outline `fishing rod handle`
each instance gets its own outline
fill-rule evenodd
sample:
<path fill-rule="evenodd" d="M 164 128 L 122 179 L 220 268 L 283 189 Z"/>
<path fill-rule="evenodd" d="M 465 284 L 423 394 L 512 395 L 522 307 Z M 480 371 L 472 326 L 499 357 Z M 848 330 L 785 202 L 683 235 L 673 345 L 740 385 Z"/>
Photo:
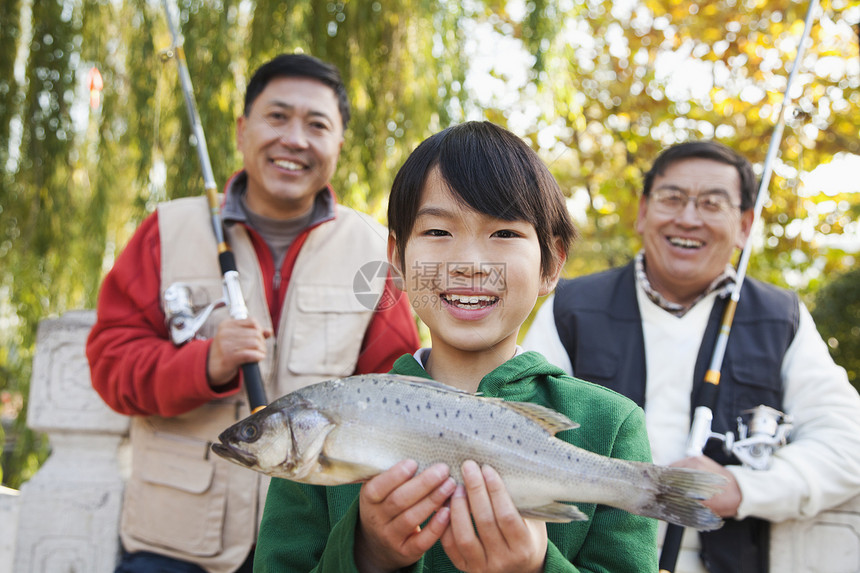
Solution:
<path fill-rule="evenodd" d="M 685 527 L 670 523 L 667 527 L 658 565 L 659 573 L 674 573 L 680 550 Z"/>
<path fill-rule="evenodd" d="M 233 252 L 229 250 L 224 250 L 219 255 L 219 261 L 223 275 L 224 290 L 227 298 L 230 315 L 235 319 L 243 319 L 249 316 L 242 292 Z M 258 362 L 242 364 L 243 379 L 252 413 L 262 409 L 268 403 Z"/>
<path fill-rule="evenodd" d="M 242 320 L 248 318 L 249 314 L 241 290 L 241 286 L 239 282 L 239 273 L 233 269 L 224 273 L 223 278 L 223 285 L 228 304 L 229 313 L 232 319 Z"/>
<path fill-rule="evenodd" d="M 713 412 L 708 406 L 698 406 L 695 410 L 690 432 L 687 443 L 685 454 L 688 457 L 694 457 L 701 456 L 707 442 L 711 435 L 713 416 Z"/>
<path fill-rule="evenodd" d="M 705 376 L 705 382 L 700 391 L 698 398 L 700 405 L 695 408 L 685 452 L 686 457 L 695 457 L 703 455 L 704 447 L 712 436 L 713 406 L 715 406 L 719 381 L 719 371 L 709 370 Z M 685 527 L 669 523 L 666 530 L 660 555 L 659 564 L 659 573 L 673 573 L 675 569 L 680 552 Z"/>
<path fill-rule="evenodd" d="M 266 406 L 268 402 L 265 392 L 259 365 L 258 363 L 246 363 L 241 366 L 246 393 L 249 401 L 249 407 L 252 413 L 256 412 Z"/>

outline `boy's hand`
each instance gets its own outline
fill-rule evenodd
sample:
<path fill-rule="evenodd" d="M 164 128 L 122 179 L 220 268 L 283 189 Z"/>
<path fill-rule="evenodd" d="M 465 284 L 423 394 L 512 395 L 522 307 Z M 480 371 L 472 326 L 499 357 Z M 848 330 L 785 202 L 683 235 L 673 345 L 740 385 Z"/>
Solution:
<path fill-rule="evenodd" d="M 520 573 L 538 572 L 543 570 L 547 548 L 547 535 L 545 522 L 523 519 L 513 503 L 499 475 L 492 467 L 484 466 L 482 470 L 473 460 L 463 463 L 462 471 L 465 487 L 458 487 L 451 500 L 451 523 L 441 538 L 443 547 L 454 565 L 460 570 L 472 573 L 499 573 L 503 572 Z"/>
<path fill-rule="evenodd" d="M 416 476 L 417 463 L 411 460 L 405 460 L 367 482 L 361 489 L 359 500 L 359 523 L 355 543 L 355 559 L 358 569 L 364 573 L 378 573 L 392 571 L 415 563 L 441 536 L 449 522 L 449 509 L 443 505 L 455 490 L 456 484 L 449 474 L 449 468 L 443 464 L 435 464 Z M 433 515 L 431 520 L 422 530 L 420 525 Z"/>

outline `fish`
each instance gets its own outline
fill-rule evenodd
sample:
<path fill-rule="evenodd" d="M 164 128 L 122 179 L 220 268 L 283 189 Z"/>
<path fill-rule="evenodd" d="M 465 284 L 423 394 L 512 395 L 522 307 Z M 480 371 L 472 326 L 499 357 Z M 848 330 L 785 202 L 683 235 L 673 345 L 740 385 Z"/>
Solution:
<path fill-rule="evenodd" d="M 725 485 L 725 478 L 713 473 L 606 457 L 575 446 L 555 437 L 556 433 L 579 426 L 557 411 L 535 404 L 476 395 L 427 379 L 390 374 L 372 374 L 333 379 L 293 391 L 224 430 L 211 448 L 218 456 L 261 473 L 307 484 L 329 486 L 367 481 L 405 458 L 417 461 L 419 472 L 439 461 L 448 465 L 452 477 L 461 484 L 460 468 L 465 459 L 492 466 L 498 472 L 521 516 L 553 523 L 588 520 L 574 503 L 597 503 L 703 531 L 719 528 L 723 521 L 702 503 Z"/>

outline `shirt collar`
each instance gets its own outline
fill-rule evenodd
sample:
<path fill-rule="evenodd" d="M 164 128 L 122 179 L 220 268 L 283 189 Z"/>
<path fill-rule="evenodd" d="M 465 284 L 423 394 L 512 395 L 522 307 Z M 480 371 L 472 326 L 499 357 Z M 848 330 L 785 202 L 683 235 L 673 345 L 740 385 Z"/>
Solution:
<path fill-rule="evenodd" d="M 221 213 L 223 221 L 227 224 L 238 222 L 248 223 L 242 204 L 243 197 L 247 191 L 247 173 L 243 170 L 236 173 L 226 184 Z M 335 217 L 336 201 L 331 186 L 326 186 L 317 193 L 310 227 L 324 221 Z"/>
<path fill-rule="evenodd" d="M 689 305 L 684 305 L 669 301 L 655 289 L 652 286 L 645 271 L 645 255 L 644 250 L 638 252 L 635 258 L 635 272 L 636 280 L 650 300 L 666 311 L 678 317 L 683 317 L 696 303 L 715 291 L 720 298 L 728 297 L 737 279 L 736 270 L 731 264 L 727 264 L 723 272 L 711 282 L 709 286 Z"/>
<path fill-rule="evenodd" d="M 430 355 L 431 349 L 430 347 L 422 347 L 417 350 L 413 355 L 414 359 L 417 361 L 420 366 L 426 370 L 426 366 Z M 517 345 L 515 351 L 514 357 L 518 356 L 524 353 L 526 351 L 519 345 Z"/>

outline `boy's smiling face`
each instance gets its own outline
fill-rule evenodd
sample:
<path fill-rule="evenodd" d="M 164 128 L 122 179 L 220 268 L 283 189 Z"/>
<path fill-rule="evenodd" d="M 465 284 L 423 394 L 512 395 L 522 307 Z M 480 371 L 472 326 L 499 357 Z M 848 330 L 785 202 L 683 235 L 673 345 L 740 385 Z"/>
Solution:
<path fill-rule="evenodd" d="M 403 286 L 415 311 L 428 327 L 432 336 L 433 355 L 489 352 L 498 356 L 500 364 L 513 356 L 519 329 L 533 307 L 538 296 L 548 294 L 555 284 L 555 278 L 545 280 L 541 275 L 541 251 L 534 225 L 525 221 L 508 221 L 482 214 L 457 201 L 439 174 L 434 168 L 428 175 L 422 194 L 417 216 L 404 253 Z M 400 260 L 393 251 L 391 240 L 389 252 L 392 263 L 399 265 Z"/>

